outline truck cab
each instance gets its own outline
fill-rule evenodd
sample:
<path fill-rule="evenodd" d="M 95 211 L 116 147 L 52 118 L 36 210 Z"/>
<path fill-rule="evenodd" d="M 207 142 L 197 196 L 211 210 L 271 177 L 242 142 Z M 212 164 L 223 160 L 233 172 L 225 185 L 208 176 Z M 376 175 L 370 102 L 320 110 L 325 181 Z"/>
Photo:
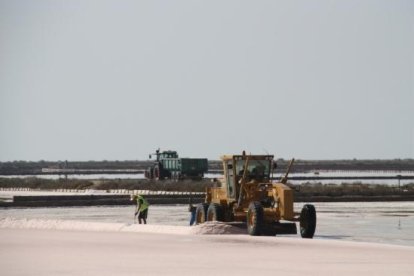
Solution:
<path fill-rule="evenodd" d="M 154 154 L 156 157 L 156 159 L 151 167 L 148 168 L 145 172 L 145 177 L 148 179 L 153 179 L 157 180 L 170 179 L 176 180 L 185 179 L 202 180 L 204 173 L 208 171 L 208 160 L 205 158 L 180 158 L 177 151 L 168 150 L 166 151 L 161 151 L 158 148 L 155 153 L 148 156 L 150 160 Z"/>
<path fill-rule="evenodd" d="M 164 151 L 160 153 L 159 152 L 158 159 L 160 160 L 174 158 L 178 158 L 178 153 L 175 151 Z"/>

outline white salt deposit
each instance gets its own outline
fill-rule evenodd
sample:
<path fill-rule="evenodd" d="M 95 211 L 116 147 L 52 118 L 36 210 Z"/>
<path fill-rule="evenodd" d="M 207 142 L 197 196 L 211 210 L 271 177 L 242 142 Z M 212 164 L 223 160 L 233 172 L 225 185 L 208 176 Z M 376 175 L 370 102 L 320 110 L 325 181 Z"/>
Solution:
<path fill-rule="evenodd" d="M 414 257 L 414 247 L 349 242 L 330 240 L 308 240 L 297 238 L 269 237 L 253 237 L 246 235 L 184 235 L 184 229 L 197 229 L 197 227 L 162 227 L 156 228 L 152 225 L 127 225 L 95 223 L 80 224 L 72 223 L 65 226 L 80 229 L 87 229 L 87 231 L 14 229 L 0 228 L 0 275 L 43 275 L 47 276 L 68 275 L 98 275 L 102 276 L 123 275 L 204 275 L 271 275 L 275 274 L 292 275 L 316 275 L 320 276 L 337 275 L 374 275 L 378 276 L 399 275 L 414 276 L 414 267 L 412 261 Z M 49 227 L 53 230 L 66 225 L 60 222 L 28 221 L 4 219 L 0 225 L 10 227 Z M 159 231 L 161 234 L 135 233 L 124 233 L 126 229 L 145 232 Z M 221 225 L 207 225 L 198 227 L 202 233 L 206 228 L 220 229 Z M 166 232 L 179 234 L 181 235 L 162 234 Z M 90 231 L 94 226 L 98 231 Z"/>
<path fill-rule="evenodd" d="M 202 224 L 191 227 L 191 233 L 194 234 L 200 235 L 211 234 L 219 235 L 220 234 L 246 234 L 246 229 L 242 229 L 225 223 L 219 222 L 207 222 Z"/>
<path fill-rule="evenodd" d="M 185 226 L 152 225 L 115 223 L 93 222 L 66 220 L 33 219 L 17 219 L 8 217 L 0 219 L 0 228 L 32 229 L 55 230 L 89 231 L 110 232 L 132 232 L 153 233 L 176 234 L 189 234 L 191 229 Z"/>
<path fill-rule="evenodd" d="M 198 235 L 205 235 L 242 234 L 246 234 L 246 230 L 220 222 L 209 222 L 195 226 L 182 226 L 133 224 L 115 223 L 93 222 L 66 220 L 34 219 L 17 219 L 8 217 L 0 219 L 0 228 L 31 229 L 56 230 L 87 231 L 112 232 L 127 232 L 150 233 L 185 235 L 191 234 Z"/>

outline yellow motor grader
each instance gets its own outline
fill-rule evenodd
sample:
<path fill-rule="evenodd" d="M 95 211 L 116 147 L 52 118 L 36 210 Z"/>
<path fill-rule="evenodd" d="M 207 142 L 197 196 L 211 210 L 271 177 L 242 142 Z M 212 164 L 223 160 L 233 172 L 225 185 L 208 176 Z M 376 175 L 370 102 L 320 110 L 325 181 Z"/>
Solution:
<path fill-rule="evenodd" d="M 310 204 L 305 204 L 300 213 L 294 211 L 293 189 L 286 185 L 288 175 L 292 166 L 294 158 L 290 163 L 284 176 L 277 182 L 272 182 L 273 170 L 276 166 L 273 155 L 246 155 L 244 151 L 242 155 L 226 155 L 221 158 L 223 163 L 224 177 L 218 181 L 215 187 L 207 189 L 205 202 L 196 207 L 196 224 L 200 224 L 206 221 L 239 222 L 247 223 L 247 232 L 251 235 L 256 235 L 297 234 L 296 222 L 300 223 L 300 233 L 303 238 L 313 238 L 316 226 L 316 214 L 315 207 Z"/>

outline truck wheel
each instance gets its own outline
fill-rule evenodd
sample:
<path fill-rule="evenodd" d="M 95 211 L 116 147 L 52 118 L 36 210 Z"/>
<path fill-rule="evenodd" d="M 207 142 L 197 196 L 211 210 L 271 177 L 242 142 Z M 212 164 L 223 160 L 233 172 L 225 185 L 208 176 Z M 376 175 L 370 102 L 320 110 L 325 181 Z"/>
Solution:
<path fill-rule="evenodd" d="M 144 174 L 145 178 L 150 179 L 154 178 L 153 177 L 153 169 L 154 168 L 150 167 L 146 170 L 145 170 Z"/>
<path fill-rule="evenodd" d="M 178 172 L 174 172 L 172 173 L 173 179 L 176 183 L 177 182 L 180 180 L 180 173 Z"/>
<path fill-rule="evenodd" d="M 207 215 L 208 204 L 206 203 L 202 203 L 197 205 L 196 212 L 195 225 L 203 223 L 206 221 Z"/>
<path fill-rule="evenodd" d="M 263 208 L 260 202 L 256 201 L 250 203 L 247 214 L 247 226 L 248 234 L 252 235 L 253 236 L 258 236 L 262 234 L 263 222 L 264 218 L 263 213 Z"/>
<path fill-rule="evenodd" d="M 211 203 L 208 208 L 207 213 L 207 221 L 223 221 L 223 213 L 221 205 L 216 203 Z"/>
<path fill-rule="evenodd" d="M 179 173 L 178 172 L 174 172 L 174 179 L 177 183 L 179 180 Z"/>
<path fill-rule="evenodd" d="M 302 209 L 300 217 L 300 229 L 301 237 L 304 238 L 313 238 L 315 232 L 316 226 L 316 211 L 314 206 L 310 204 L 305 204 Z"/>
<path fill-rule="evenodd" d="M 158 166 L 157 166 L 153 169 L 153 173 L 154 179 L 159 180 L 160 178 L 160 170 Z"/>

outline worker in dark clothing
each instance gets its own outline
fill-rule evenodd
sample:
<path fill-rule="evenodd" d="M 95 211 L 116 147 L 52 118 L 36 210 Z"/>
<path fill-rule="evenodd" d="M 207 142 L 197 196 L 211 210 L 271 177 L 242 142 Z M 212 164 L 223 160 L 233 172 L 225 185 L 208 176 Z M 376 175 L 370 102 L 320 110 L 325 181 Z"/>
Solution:
<path fill-rule="evenodd" d="M 134 215 L 134 223 L 135 221 L 135 217 L 138 217 L 139 224 L 143 223 L 146 224 L 147 217 L 148 213 L 149 204 L 148 202 L 143 196 L 139 195 L 131 195 L 131 200 L 135 202 L 136 203 L 136 207 Z"/>
<path fill-rule="evenodd" d="M 188 210 L 191 214 L 190 215 L 190 226 L 191 226 L 195 223 L 196 211 L 196 206 L 195 206 L 190 203 Z"/>
<path fill-rule="evenodd" d="M 188 210 L 190 213 L 190 223 L 189 225 L 191 226 L 195 224 L 196 215 L 196 211 L 197 207 L 192 204 L 192 198 L 190 195 L 189 201 L 189 205 Z"/>

